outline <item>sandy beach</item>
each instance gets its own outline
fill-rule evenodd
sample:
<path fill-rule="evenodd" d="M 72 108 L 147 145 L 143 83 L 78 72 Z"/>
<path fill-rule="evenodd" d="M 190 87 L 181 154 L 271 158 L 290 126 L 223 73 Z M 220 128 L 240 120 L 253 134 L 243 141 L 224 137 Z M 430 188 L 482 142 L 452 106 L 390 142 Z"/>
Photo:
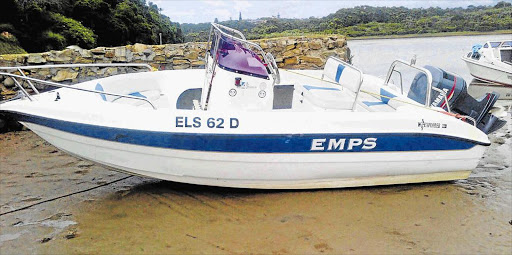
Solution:
<path fill-rule="evenodd" d="M 506 126 L 490 136 L 492 143 L 469 179 L 460 181 L 343 189 L 291 191 L 230 189 L 191 185 L 132 176 L 107 170 L 90 162 L 74 158 L 56 149 L 29 131 L 12 132 L 0 135 L 0 254 L 289 254 L 401 254 L 405 253 L 480 254 L 510 254 L 512 250 L 512 126 L 509 112 Z"/>

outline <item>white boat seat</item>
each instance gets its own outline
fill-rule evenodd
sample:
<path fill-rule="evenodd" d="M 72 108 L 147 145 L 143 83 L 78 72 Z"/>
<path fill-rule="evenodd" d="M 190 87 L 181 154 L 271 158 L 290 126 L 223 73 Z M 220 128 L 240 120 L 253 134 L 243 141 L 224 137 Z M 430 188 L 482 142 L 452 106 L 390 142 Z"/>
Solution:
<path fill-rule="evenodd" d="M 335 82 L 348 89 L 354 93 L 357 93 L 360 85 L 361 74 L 353 68 L 348 68 L 343 64 L 339 62 L 332 58 L 329 58 L 327 61 L 325 66 L 323 70 L 323 77 Z"/>
<path fill-rule="evenodd" d="M 304 99 L 317 106 L 326 109 L 342 109 L 344 110 L 352 108 L 354 101 L 353 97 L 342 90 L 338 88 L 325 86 L 325 87 L 314 86 L 308 85 L 302 85 L 301 92 L 304 98 Z"/>

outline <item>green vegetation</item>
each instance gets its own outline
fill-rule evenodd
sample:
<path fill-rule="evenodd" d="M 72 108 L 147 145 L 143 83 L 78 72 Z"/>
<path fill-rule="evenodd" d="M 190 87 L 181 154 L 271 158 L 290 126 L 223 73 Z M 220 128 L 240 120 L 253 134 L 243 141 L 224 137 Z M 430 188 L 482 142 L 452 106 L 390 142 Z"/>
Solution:
<path fill-rule="evenodd" d="M 5 31 L 12 34 L 22 48 L 30 52 L 38 52 L 63 48 L 70 45 L 77 45 L 83 48 L 91 48 L 97 46 L 113 46 L 139 43 L 156 44 L 160 42 L 159 33 L 162 33 L 162 43 L 178 43 L 184 40 L 179 24 L 171 22 L 168 16 L 163 15 L 157 5 L 145 0 L 2 0 L 2 15 L 0 15 L 0 33 Z M 7 49 L 6 43 L 0 38 L 3 48 Z M 14 53 L 14 51 L 1 51 L 3 52 Z M 10 45 L 15 45 L 11 41 Z"/>
<path fill-rule="evenodd" d="M 342 34 L 352 37 L 416 35 L 452 32 L 456 33 L 465 32 L 486 32 L 500 30 L 512 30 L 512 4 L 507 2 L 500 2 L 494 6 L 469 6 L 465 8 L 416 8 L 410 9 L 403 7 L 379 7 L 361 6 L 353 8 L 343 8 L 334 13 L 322 18 L 294 19 L 264 18 L 256 20 L 224 21 L 219 23 L 243 31 L 249 39 L 255 39 L 279 36 L 310 34 Z M 201 23 L 199 24 L 182 24 L 182 28 L 185 35 L 185 41 L 206 41 L 208 36 L 209 23 Z"/>
<path fill-rule="evenodd" d="M 0 53 L 24 53 L 24 49 L 30 52 L 37 52 L 62 49 L 70 45 L 77 45 L 83 48 L 91 48 L 97 46 L 114 46 L 138 43 L 155 44 L 160 43 L 159 34 L 162 33 L 162 43 L 178 43 L 186 41 L 207 41 L 210 23 L 190 24 L 180 24 L 171 22 L 169 18 L 161 13 L 161 9 L 153 3 L 145 0 L 2 0 L 2 13 L 0 17 L 0 33 L 7 32 L 8 37 L 0 36 Z M 381 37 L 386 36 L 398 37 L 415 35 L 450 34 L 482 33 L 501 30 L 512 32 L 512 4 L 508 2 L 500 2 L 494 6 L 469 6 L 465 8 L 431 8 L 379 7 L 361 6 L 353 8 L 343 8 L 323 18 L 294 19 L 264 18 L 253 20 L 231 20 L 219 23 L 240 30 L 250 39 L 311 34 L 343 34 L 353 38 Z"/>
<path fill-rule="evenodd" d="M 21 48 L 17 40 L 14 36 L 10 36 L 0 35 L 0 55 L 5 54 L 23 54 L 27 52 Z"/>

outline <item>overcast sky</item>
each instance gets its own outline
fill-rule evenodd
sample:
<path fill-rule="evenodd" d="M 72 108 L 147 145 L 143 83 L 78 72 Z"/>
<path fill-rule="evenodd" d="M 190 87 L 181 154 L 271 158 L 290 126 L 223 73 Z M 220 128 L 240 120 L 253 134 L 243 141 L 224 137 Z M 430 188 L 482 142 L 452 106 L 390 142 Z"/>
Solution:
<path fill-rule="evenodd" d="M 153 2 L 163 9 L 162 13 L 170 17 L 173 22 L 186 23 L 194 23 L 211 22 L 217 17 L 220 21 L 239 18 L 238 17 L 240 11 L 243 19 L 252 19 L 275 16 L 279 13 L 282 18 L 295 18 L 322 17 L 334 12 L 338 9 L 362 5 L 377 6 L 403 6 L 411 8 L 417 7 L 421 7 L 425 8 L 438 6 L 442 8 L 453 7 L 466 7 L 469 5 L 494 5 L 501 0 L 401 0 L 311 0 L 309 1 L 303 0 L 294 1 L 284 0 L 191 0 L 187 1 L 181 0 L 146 0 Z M 505 0 L 510 3 L 512 0 Z"/>

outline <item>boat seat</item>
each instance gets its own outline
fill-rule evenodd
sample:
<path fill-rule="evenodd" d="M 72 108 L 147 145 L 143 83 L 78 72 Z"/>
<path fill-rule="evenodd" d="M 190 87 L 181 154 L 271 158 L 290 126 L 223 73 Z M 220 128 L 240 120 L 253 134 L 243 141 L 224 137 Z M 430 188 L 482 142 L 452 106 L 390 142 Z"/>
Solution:
<path fill-rule="evenodd" d="M 309 102 L 321 108 L 328 109 L 335 109 L 344 110 L 351 109 L 354 102 L 354 97 L 348 94 L 340 88 L 325 86 L 319 87 L 321 86 L 301 85 L 301 95 Z"/>
<path fill-rule="evenodd" d="M 342 63 L 330 57 L 327 61 L 323 70 L 323 77 L 335 82 L 339 84 L 343 87 L 348 89 L 354 93 L 358 93 L 359 88 L 360 84 L 361 74 L 353 68 L 348 68 Z"/>

